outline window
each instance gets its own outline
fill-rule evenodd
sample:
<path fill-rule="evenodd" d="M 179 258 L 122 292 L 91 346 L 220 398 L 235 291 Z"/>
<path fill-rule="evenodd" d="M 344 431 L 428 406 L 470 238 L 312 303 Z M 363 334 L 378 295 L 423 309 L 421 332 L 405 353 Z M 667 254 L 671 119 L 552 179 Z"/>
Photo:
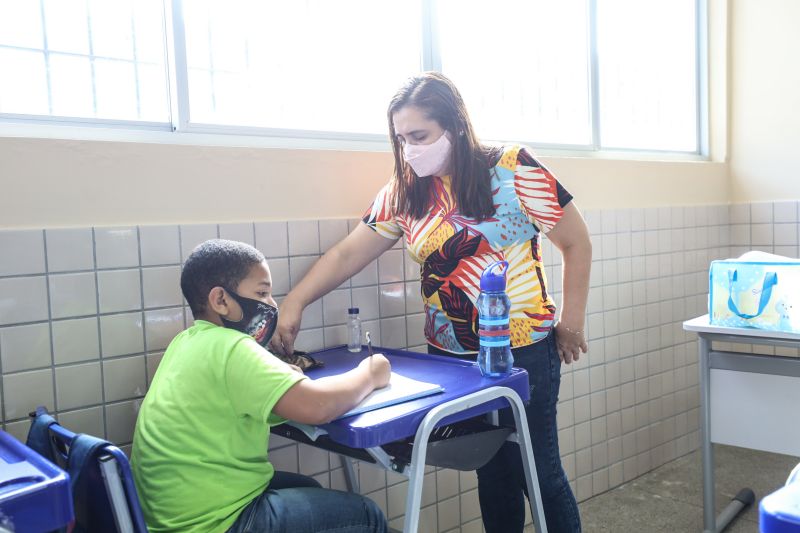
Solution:
<path fill-rule="evenodd" d="M 420 6 L 412 2 L 400 10 L 387 0 L 349 0 L 341 2 L 326 0 L 284 1 L 242 0 L 230 1 L 190 0 L 183 2 L 190 107 L 189 119 L 196 123 L 306 130 L 385 134 L 387 130 L 385 115 L 389 100 L 407 75 L 420 70 Z"/>
<path fill-rule="evenodd" d="M 398 3 L 385 0 L 13 0 L 0 0 L 0 119 L 118 124 L 124 127 L 158 126 L 182 131 L 285 136 L 385 140 L 387 129 L 385 112 L 392 95 L 407 77 L 422 70 L 437 69 L 452 78 L 462 93 L 480 138 L 572 149 L 698 152 L 701 82 L 698 76 L 702 35 L 696 17 L 705 0 L 558 0 L 420 0 Z"/>
<path fill-rule="evenodd" d="M 90 119 L 169 123 L 163 8 L 161 0 L 2 0 L 0 6 L 0 113 Z"/>

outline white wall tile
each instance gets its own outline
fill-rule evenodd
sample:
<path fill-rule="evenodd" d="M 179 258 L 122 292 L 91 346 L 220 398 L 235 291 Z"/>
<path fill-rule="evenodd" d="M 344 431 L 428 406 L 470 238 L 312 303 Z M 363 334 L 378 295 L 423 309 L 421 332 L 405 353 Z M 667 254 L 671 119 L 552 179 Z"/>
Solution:
<path fill-rule="evenodd" d="M 404 349 L 407 345 L 406 334 L 406 322 L 404 316 L 381 319 L 380 323 L 381 333 L 381 344 L 383 347 Z"/>
<path fill-rule="evenodd" d="M 322 298 L 323 316 L 324 323 L 326 326 L 346 323 L 348 315 L 347 314 L 349 308 L 352 307 L 351 302 L 350 290 L 334 290 Z"/>
<path fill-rule="evenodd" d="M 139 248 L 137 227 L 118 227 L 116 228 L 94 228 L 94 234 L 96 263 L 98 269 L 130 267 L 139 266 Z"/>
<path fill-rule="evenodd" d="M 109 313 L 142 309 L 142 301 L 140 273 L 139 269 L 126 270 L 97 271 L 97 277 L 99 304 L 100 313 Z"/>
<path fill-rule="evenodd" d="M 324 346 L 324 336 L 322 327 L 315 329 L 301 330 L 295 342 L 295 349 L 305 351 L 313 351 L 322 349 Z"/>
<path fill-rule="evenodd" d="M 100 316 L 100 329 L 103 357 L 110 357 L 144 352 L 143 316 L 141 312 Z"/>
<path fill-rule="evenodd" d="M 49 316 L 46 277 L 41 275 L 34 277 L 24 277 L 0 279 L 0 320 L 0 326 L 10 324 L 47 320 Z"/>
<path fill-rule="evenodd" d="M 141 261 L 141 265 L 157 265 L 180 264 L 181 260 L 181 255 L 179 227 L 175 225 L 168 226 L 139 226 Z"/>
<path fill-rule="evenodd" d="M 377 287 L 373 286 L 374 287 L 365 287 L 353 288 L 352 291 L 353 306 L 360 308 L 360 315 L 363 321 L 376 319 L 379 317 L 378 298 L 378 292 Z"/>
<path fill-rule="evenodd" d="M 248 222 L 249 223 L 227 223 L 219 225 L 219 234 L 221 239 L 243 242 L 252 246 L 253 246 L 255 241 L 254 236 L 254 229 L 253 224 Z"/>
<path fill-rule="evenodd" d="M 147 354 L 145 357 L 145 362 L 147 369 L 147 382 L 148 388 L 152 382 L 153 378 L 158 367 L 163 357 L 164 352 L 157 352 L 155 353 Z"/>
<path fill-rule="evenodd" d="M 325 348 L 343 345 L 348 343 L 348 330 L 345 324 L 342 325 L 325 327 L 324 330 L 324 338 Z"/>
<path fill-rule="evenodd" d="M 783 201 L 781 202 L 775 202 L 773 205 L 774 223 L 793 223 L 798 221 L 798 201 Z"/>
<path fill-rule="evenodd" d="M 118 445 L 132 442 L 136 418 L 141 404 L 141 400 L 137 400 L 106 405 L 107 437 L 110 441 Z"/>
<path fill-rule="evenodd" d="M 83 316 L 97 313 L 97 292 L 94 271 L 85 273 L 65 274 L 54 274 L 49 276 L 50 305 L 53 319 Z"/>
<path fill-rule="evenodd" d="M 103 386 L 106 402 L 110 402 L 134 398 L 143 397 L 145 393 L 147 380 L 145 365 L 145 359 L 143 355 L 121 358 L 103 361 Z"/>
<path fill-rule="evenodd" d="M 0 276 L 37 274 L 45 272 L 45 258 L 44 233 L 40 230 L 6 230 L 0 232 L 0 272 Z"/>
<path fill-rule="evenodd" d="M 169 266 L 167 267 L 151 267 L 142 269 L 142 281 L 144 304 L 144 308 L 175 306 L 182 305 L 183 301 L 183 297 L 180 286 L 181 266 Z"/>
<path fill-rule="evenodd" d="M 774 243 L 773 232 L 773 225 L 770 223 L 755 223 L 751 225 L 751 236 L 752 244 L 758 246 L 772 245 Z"/>
<path fill-rule="evenodd" d="M 793 223 L 774 224 L 774 244 L 777 246 L 797 246 L 798 242 L 798 225 Z"/>
<path fill-rule="evenodd" d="M 286 222 L 279 222 L 259 222 L 255 223 L 255 245 L 267 258 L 280 257 L 286 257 L 289 255 L 288 250 L 288 230 Z"/>
<path fill-rule="evenodd" d="M 49 229 L 45 231 L 47 260 L 48 272 L 54 272 L 85 270 L 94 269 L 94 249 L 93 236 L 91 228 L 70 228 L 68 229 Z"/>
<path fill-rule="evenodd" d="M 100 365 L 96 362 L 83 364 L 64 366 L 55 369 L 56 383 L 56 398 L 59 410 L 66 410 L 99 404 L 103 402 Z"/>
<path fill-rule="evenodd" d="M 56 364 L 77 362 L 99 358 L 99 349 L 98 326 L 97 317 L 70 320 L 61 320 L 52 322 L 53 357 Z"/>
<path fill-rule="evenodd" d="M 0 328 L 0 356 L 2 356 L 2 368 L 4 373 L 14 372 L 44 367 L 51 365 L 51 342 L 50 329 L 47 323 Z"/>
<path fill-rule="evenodd" d="M 424 335 L 425 313 L 409 315 L 406 316 L 407 327 L 408 343 L 409 346 L 426 345 L 427 341 Z"/>
<path fill-rule="evenodd" d="M 753 224 L 768 223 L 773 223 L 773 204 L 770 202 L 758 202 L 750 204 L 751 212 L 751 221 Z"/>
<path fill-rule="evenodd" d="M 103 408 L 99 406 L 65 412 L 59 412 L 58 417 L 59 424 L 73 432 L 78 433 L 83 433 L 101 438 L 105 438 L 105 424 L 103 418 Z"/>
<path fill-rule="evenodd" d="M 35 410 L 39 406 L 44 406 L 50 411 L 54 410 L 55 405 L 52 385 L 53 373 L 52 369 L 47 369 L 3 375 L 3 401 L 6 421 L 27 417 L 28 413 Z M 28 426 L 30 421 L 26 420 Z"/>
<path fill-rule="evenodd" d="M 404 283 L 392 283 L 379 286 L 380 310 L 380 316 L 384 317 L 388 317 L 405 315 L 406 311 L 406 300 L 405 296 L 406 286 Z"/>
<path fill-rule="evenodd" d="M 145 331 L 146 347 L 147 351 L 155 351 L 165 349 L 174 336 L 184 328 L 184 319 L 183 308 L 171 308 L 168 309 L 145 311 Z"/>
<path fill-rule="evenodd" d="M 285 258 L 276 258 L 268 259 L 268 264 L 272 280 L 272 295 L 287 295 L 291 287 L 290 278 L 289 259 L 284 257 Z"/>
<path fill-rule="evenodd" d="M 318 328 L 323 326 L 323 304 L 322 300 L 316 300 L 310 304 L 303 310 L 302 317 L 302 328 L 307 329 Z"/>
<path fill-rule="evenodd" d="M 403 256 L 405 252 L 402 250 L 396 250 L 392 249 L 383 253 L 378 259 L 379 283 L 386 283 L 402 282 L 404 279 L 404 269 Z"/>
<path fill-rule="evenodd" d="M 305 221 L 290 221 L 288 224 L 288 234 L 289 256 L 302 255 L 315 255 L 320 253 L 319 240 L 319 227 L 317 221 L 303 220 Z"/>

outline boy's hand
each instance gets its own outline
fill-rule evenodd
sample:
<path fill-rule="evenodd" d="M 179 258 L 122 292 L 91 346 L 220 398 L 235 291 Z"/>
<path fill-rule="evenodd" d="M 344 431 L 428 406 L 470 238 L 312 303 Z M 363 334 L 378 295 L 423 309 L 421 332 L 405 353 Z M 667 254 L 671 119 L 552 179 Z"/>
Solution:
<path fill-rule="evenodd" d="M 303 370 L 298 366 L 291 364 L 287 365 L 293 370 L 301 374 L 304 374 Z"/>
<path fill-rule="evenodd" d="M 369 373 L 372 379 L 373 387 L 376 389 L 384 387 L 389 384 L 391 372 L 391 365 L 388 359 L 382 354 L 379 353 L 365 358 L 359 363 L 359 367 L 366 369 Z"/>

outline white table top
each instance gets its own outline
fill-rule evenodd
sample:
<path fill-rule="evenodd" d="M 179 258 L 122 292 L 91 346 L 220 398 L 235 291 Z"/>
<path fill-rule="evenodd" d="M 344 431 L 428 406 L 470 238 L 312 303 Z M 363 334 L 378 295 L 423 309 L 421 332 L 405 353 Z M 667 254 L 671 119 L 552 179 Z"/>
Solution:
<path fill-rule="evenodd" d="M 702 316 L 689 320 L 683 322 L 683 329 L 700 333 L 707 333 L 753 337 L 776 339 L 795 341 L 800 341 L 800 334 L 765 330 L 754 328 L 737 328 L 714 325 L 710 324 L 709 315 L 707 314 Z"/>

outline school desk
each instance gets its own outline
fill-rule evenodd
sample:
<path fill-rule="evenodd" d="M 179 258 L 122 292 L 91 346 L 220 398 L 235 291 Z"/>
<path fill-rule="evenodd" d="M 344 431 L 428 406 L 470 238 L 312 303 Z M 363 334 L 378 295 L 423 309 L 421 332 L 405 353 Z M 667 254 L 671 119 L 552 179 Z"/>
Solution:
<path fill-rule="evenodd" d="M 496 439 L 501 429 L 458 435 L 450 439 L 436 433 L 436 428 L 449 427 L 454 423 L 488 413 L 493 425 L 497 425 L 496 410 L 511 406 L 516 430 L 510 429 L 500 435 L 519 444 L 536 532 L 546 532 L 546 528 L 530 438 L 528 427 L 523 404 L 530 396 L 528 376 L 525 370 L 514 368 L 509 376 L 498 378 L 483 377 L 475 363 L 455 358 L 417 353 L 395 349 L 375 348 L 375 353 L 383 353 L 391 362 L 392 371 L 417 380 L 436 383 L 444 387 L 444 392 L 334 421 L 314 428 L 285 424 L 272 429 L 276 434 L 390 470 L 409 478 L 404 525 L 404 533 L 417 532 L 426 457 L 435 456 L 435 466 L 463 467 L 472 461 L 479 461 L 482 444 Z M 359 353 L 351 353 L 343 346 L 312 353 L 325 366 L 307 372 L 312 379 L 342 373 L 354 368 L 368 353 L 366 347 Z M 349 489 L 358 492 L 358 486 L 349 461 L 345 460 L 345 475 Z M 448 465 L 448 460 L 463 464 Z"/>
<path fill-rule="evenodd" d="M 800 334 L 786 333 L 749 328 L 732 328 L 710 324 L 708 314 L 683 322 L 683 328 L 698 334 L 701 437 L 703 484 L 704 533 L 722 531 L 744 507 L 753 502 L 754 496 L 751 489 L 742 489 L 717 518 L 714 513 L 714 462 L 712 442 L 792 455 L 800 455 L 800 426 L 798 422 L 797 407 L 800 403 L 800 358 L 725 351 L 712 349 L 712 342 L 794 348 L 800 348 Z"/>

